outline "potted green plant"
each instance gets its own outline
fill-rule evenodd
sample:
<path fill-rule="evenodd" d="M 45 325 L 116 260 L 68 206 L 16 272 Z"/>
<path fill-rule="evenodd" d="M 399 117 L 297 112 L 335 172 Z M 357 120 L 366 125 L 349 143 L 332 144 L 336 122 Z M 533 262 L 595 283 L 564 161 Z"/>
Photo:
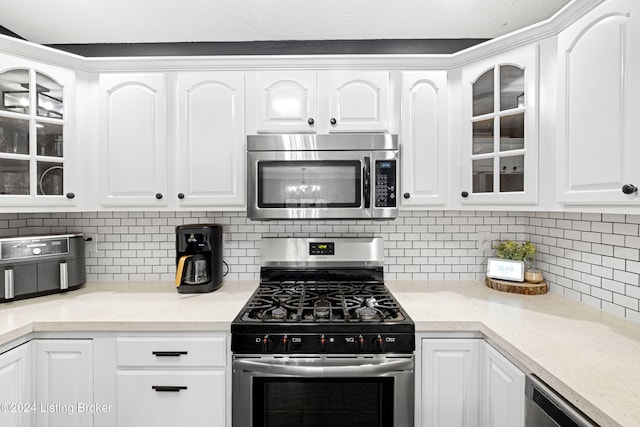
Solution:
<path fill-rule="evenodd" d="M 497 245 L 493 246 L 496 251 L 496 255 L 498 258 L 522 262 L 524 270 L 524 278 L 527 282 L 534 283 L 540 283 L 543 279 L 541 271 L 532 268 L 532 265 L 537 248 L 535 244 L 529 241 L 523 242 L 519 242 L 512 240 L 505 240 L 503 241 L 499 241 Z"/>
<path fill-rule="evenodd" d="M 497 245 L 492 248 L 496 250 L 496 254 L 499 258 L 519 261 L 523 261 L 529 268 L 533 260 L 537 249 L 535 244 L 531 242 L 519 242 L 512 240 L 505 240 L 503 241 L 499 241 Z"/>

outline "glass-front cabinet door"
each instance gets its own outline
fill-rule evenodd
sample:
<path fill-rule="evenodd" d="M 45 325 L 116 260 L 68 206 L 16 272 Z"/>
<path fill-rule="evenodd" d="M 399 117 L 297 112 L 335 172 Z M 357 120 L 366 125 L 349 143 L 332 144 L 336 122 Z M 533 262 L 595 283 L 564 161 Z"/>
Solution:
<path fill-rule="evenodd" d="M 0 56 L 0 202 L 4 207 L 25 206 L 50 206 L 61 205 L 72 206 L 75 195 L 66 181 L 69 176 L 66 169 L 70 155 L 67 139 L 72 133 L 68 125 L 68 116 L 67 99 L 71 92 L 69 86 L 73 85 L 73 76 L 71 72 L 58 76 L 50 70 L 42 70 L 33 66 L 12 66 L 16 61 L 7 60 L 8 57 Z"/>
<path fill-rule="evenodd" d="M 535 203 L 537 199 L 537 124 L 536 116 L 537 96 L 536 47 L 527 47 L 507 54 L 474 64 L 463 71 L 463 126 L 463 139 L 466 149 L 464 156 L 463 179 L 461 193 L 462 203 Z"/>

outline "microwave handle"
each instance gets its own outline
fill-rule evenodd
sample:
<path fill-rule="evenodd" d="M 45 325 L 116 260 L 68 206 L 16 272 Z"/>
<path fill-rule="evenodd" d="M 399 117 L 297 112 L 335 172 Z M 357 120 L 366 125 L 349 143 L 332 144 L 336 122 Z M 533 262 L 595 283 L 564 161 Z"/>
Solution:
<path fill-rule="evenodd" d="M 370 157 L 364 157 L 363 180 L 363 187 L 364 207 L 368 209 L 370 206 L 370 168 L 371 164 Z"/>

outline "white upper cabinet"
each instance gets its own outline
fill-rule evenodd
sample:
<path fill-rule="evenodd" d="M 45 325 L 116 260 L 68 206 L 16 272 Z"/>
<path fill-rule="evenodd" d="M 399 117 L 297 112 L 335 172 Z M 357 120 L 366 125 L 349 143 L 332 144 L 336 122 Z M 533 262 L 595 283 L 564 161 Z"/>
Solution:
<path fill-rule="evenodd" d="M 0 203 L 2 210 L 24 208 L 31 210 L 58 208 L 73 210 L 83 198 L 78 177 L 79 156 L 76 144 L 76 111 L 75 72 L 7 55 L 0 53 Z"/>
<path fill-rule="evenodd" d="M 390 130 L 390 73 L 383 71 L 260 71 L 249 74 L 247 88 L 250 101 L 247 105 L 247 133 L 299 133 L 364 132 L 385 132 Z"/>
<path fill-rule="evenodd" d="M 248 117 L 255 119 L 255 132 L 315 132 L 317 127 L 316 92 L 316 73 L 304 71 L 284 71 L 280 72 L 259 72 L 255 74 L 255 92 L 251 94 L 256 97 L 250 105 L 255 109 L 255 114 L 249 114 Z"/>
<path fill-rule="evenodd" d="M 176 150 L 177 170 L 175 175 L 177 186 L 172 194 L 176 199 L 179 206 L 187 207 L 204 206 L 245 206 L 244 189 L 245 170 L 244 165 L 244 77 L 242 73 L 232 72 L 193 72 L 191 73 L 179 73 L 177 77 L 177 117 L 176 121 L 177 139 Z"/>
<path fill-rule="evenodd" d="M 416 71 L 402 73 L 402 110 L 401 145 L 402 179 L 401 185 L 403 196 L 401 203 L 403 207 L 419 207 L 427 205 L 442 205 L 446 203 L 447 157 L 446 131 L 447 127 L 446 106 L 447 94 L 447 71 Z"/>
<path fill-rule="evenodd" d="M 389 96 L 390 76 L 388 72 L 378 71 L 332 71 L 319 74 L 319 82 L 321 88 L 319 110 L 321 114 L 319 128 L 323 133 L 336 132 L 384 132 L 389 131 Z"/>
<path fill-rule="evenodd" d="M 107 74 L 100 76 L 101 133 L 100 138 L 100 170 L 101 206 L 110 208 L 185 209 L 214 207 L 219 209 L 244 207 L 244 73 L 230 72 L 183 72 L 185 73 Z"/>
<path fill-rule="evenodd" d="M 100 76 L 100 169 L 99 180 L 101 205 L 107 207 L 123 206 L 148 207 L 162 207 L 167 205 L 167 124 L 165 75 L 160 73 L 148 74 L 104 74 Z"/>
<path fill-rule="evenodd" d="M 478 61 L 462 69 L 462 127 L 461 131 L 462 151 L 462 184 L 459 193 L 463 204 L 503 204 L 536 203 L 538 190 L 538 123 L 537 119 L 538 77 L 538 45 L 531 45 Z"/>
<path fill-rule="evenodd" d="M 640 113 L 640 80 L 638 76 L 640 72 L 640 4 L 636 1 L 610 0 L 602 4 L 571 25 L 558 35 L 558 124 L 557 128 L 558 150 L 557 174 L 558 180 L 558 201 L 562 203 L 595 204 L 640 204 L 637 188 L 640 184 L 640 169 L 637 164 L 640 157 L 640 131 L 637 124 Z"/>

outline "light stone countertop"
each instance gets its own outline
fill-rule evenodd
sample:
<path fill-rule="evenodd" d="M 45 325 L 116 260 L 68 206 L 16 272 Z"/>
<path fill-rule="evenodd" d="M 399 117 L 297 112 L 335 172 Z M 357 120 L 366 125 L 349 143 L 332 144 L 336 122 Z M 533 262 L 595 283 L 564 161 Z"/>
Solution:
<path fill-rule="evenodd" d="M 415 322 L 417 333 L 466 332 L 480 332 L 491 342 L 499 347 L 527 373 L 533 372 L 603 426 L 640 427 L 640 325 L 610 315 L 554 294 L 527 296 L 504 293 L 490 289 L 478 282 L 402 281 L 386 281 L 387 286 Z M 178 294 L 171 282 L 93 282 L 76 291 L 20 301 L 0 304 L 0 346 L 35 331 L 229 331 L 230 324 L 257 286 L 257 282 L 244 282 L 227 282 L 216 292 L 205 294 Z"/>

